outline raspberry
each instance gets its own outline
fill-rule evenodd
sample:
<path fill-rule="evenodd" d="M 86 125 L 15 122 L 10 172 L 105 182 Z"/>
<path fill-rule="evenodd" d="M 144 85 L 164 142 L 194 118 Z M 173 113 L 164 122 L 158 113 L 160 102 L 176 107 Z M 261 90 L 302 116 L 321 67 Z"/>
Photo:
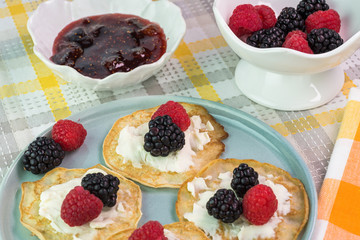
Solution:
<path fill-rule="evenodd" d="M 268 222 L 273 215 L 277 209 L 278 202 L 275 195 L 270 187 L 262 184 L 258 184 L 247 191 L 243 199 L 243 213 L 246 219 L 251 223 L 255 225 L 262 225 Z"/>
<path fill-rule="evenodd" d="M 151 119 L 155 119 L 158 116 L 162 116 L 166 115 L 170 116 L 173 122 L 174 123 L 183 131 L 185 131 L 190 125 L 190 119 L 186 111 L 182 105 L 180 103 L 172 101 L 168 101 L 168 102 L 160 106 L 156 112 L 152 115 Z"/>
<path fill-rule="evenodd" d="M 99 216 L 103 208 L 103 204 L 101 200 L 94 195 L 80 186 L 77 186 L 69 192 L 66 196 L 62 204 L 61 209 L 61 217 L 64 221 L 66 223 L 71 227 L 76 226 L 80 226 L 94 219 Z"/>
<path fill-rule="evenodd" d="M 274 12 L 273 9 L 268 6 L 264 5 L 259 5 L 255 6 L 255 9 L 258 13 L 262 21 L 263 27 L 265 29 L 267 29 L 275 26 L 277 20 Z"/>
<path fill-rule="evenodd" d="M 250 34 L 263 28 L 262 20 L 259 14 L 255 9 L 255 7 L 250 4 L 243 4 L 238 6 L 234 9 L 234 10 L 232 15 L 229 20 L 229 26 L 236 36 L 240 38 L 242 36 L 248 34 Z"/>
<path fill-rule="evenodd" d="M 290 32 L 286 35 L 285 40 L 286 41 L 294 35 L 300 35 L 302 38 L 307 39 L 307 34 L 304 32 L 300 30 L 295 30 Z"/>
<path fill-rule="evenodd" d="M 52 132 L 52 138 L 53 138 L 55 142 L 59 143 L 64 151 L 71 151 L 76 149 L 80 147 L 83 143 L 87 134 L 87 132 L 81 124 L 74 122 L 70 120 L 58 120 L 53 127 Z"/>
<path fill-rule="evenodd" d="M 308 16 L 305 22 L 306 27 L 306 31 L 309 33 L 314 29 L 326 28 L 331 29 L 339 33 L 341 25 L 341 21 L 339 15 L 335 10 L 332 9 L 325 11 L 318 11 Z"/>
<path fill-rule="evenodd" d="M 129 238 L 128 240 L 167 240 L 167 239 L 164 234 L 164 229 L 162 225 L 157 221 L 149 221 L 146 223 L 141 227 L 135 230 Z"/>
<path fill-rule="evenodd" d="M 299 34 L 294 34 L 284 42 L 283 47 L 293 49 L 302 52 L 310 54 L 313 54 L 313 52 L 309 45 L 307 40 L 303 38 L 304 37 Z"/>

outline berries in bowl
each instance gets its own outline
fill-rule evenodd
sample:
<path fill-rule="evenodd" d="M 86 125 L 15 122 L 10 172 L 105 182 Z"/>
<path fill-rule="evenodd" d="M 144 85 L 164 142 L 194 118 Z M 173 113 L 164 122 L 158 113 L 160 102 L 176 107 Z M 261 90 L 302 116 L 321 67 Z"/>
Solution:
<path fill-rule="evenodd" d="M 34 53 L 55 73 L 65 80 L 96 90 L 102 90 L 117 89 L 137 84 L 145 80 L 160 70 L 171 56 L 181 41 L 186 29 L 185 21 L 182 16 L 180 8 L 168 1 L 137 0 L 133 1 L 128 0 L 124 1 L 107 0 L 106 2 L 79 0 L 74 1 L 52 0 L 41 4 L 28 21 L 28 29 L 34 43 Z"/>
<path fill-rule="evenodd" d="M 339 64 L 344 61 L 360 47 L 360 18 L 355 11 L 352 1 L 322 0 L 311 1 L 305 0 L 293 0 L 284 2 L 280 0 L 266 1 L 255 1 L 215 0 L 213 7 L 215 18 L 220 31 L 226 41 L 232 49 L 241 59 L 235 71 L 235 82 L 245 95 L 256 102 L 265 106 L 281 110 L 302 110 L 316 107 L 328 102 L 338 94 L 344 82 L 344 73 Z M 245 19 L 250 15 L 255 16 L 256 20 Z M 238 26 L 242 26 L 242 31 L 236 32 Z M 246 9 L 240 5 L 250 5 Z M 240 17 L 234 16 L 238 10 Z"/>

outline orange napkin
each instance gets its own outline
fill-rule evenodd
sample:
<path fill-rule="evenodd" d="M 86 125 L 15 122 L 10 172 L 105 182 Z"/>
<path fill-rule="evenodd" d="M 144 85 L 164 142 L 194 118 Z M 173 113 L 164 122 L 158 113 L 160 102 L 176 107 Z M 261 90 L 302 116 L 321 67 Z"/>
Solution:
<path fill-rule="evenodd" d="M 320 192 L 318 210 L 318 217 L 312 239 L 317 240 L 323 239 L 328 240 L 360 240 L 360 88 L 352 88 L 349 95 L 349 100 L 346 106 L 341 126 L 328 167 L 327 173 Z"/>

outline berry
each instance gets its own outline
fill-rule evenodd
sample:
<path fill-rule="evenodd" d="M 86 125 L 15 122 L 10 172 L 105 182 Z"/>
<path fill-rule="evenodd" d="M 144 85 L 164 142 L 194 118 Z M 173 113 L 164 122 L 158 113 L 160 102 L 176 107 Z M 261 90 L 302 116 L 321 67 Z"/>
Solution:
<path fill-rule="evenodd" d="M 37 137 L 28 147 L 24 154 L 23 163 L 24 167 L 27 171 L 31 171 L 34 175 L 35 174 L 45 173 L 58 166 L 61 164 L 63 159 L 64 159 L 65 153 L 62 149 L 61 146 L 52 139 L 45 137 Z"/>
<path fill-rule="evenodd" d="M 325 0 L 302 0 L 298 3 L 297 8 L 297 12 L 305 19 L 311 14 L 315 12 L 320 10 L 324 11 L 329 9 L 329 5 L 327 4 Z"/>
<path fill-rule="evenodd" d="M 185 144 L 185 135 L 183 131 L 174 123 L 172 121 L 171 117 L 167 115 L 163 116 L 159 116 L 149 122 L 149 132 L 145 134 L 144 139 L 144 149 L 148 152 L 153 156 L 163 156 L 163 157 L 167 156 L 172 152 L 182 149 Z"/>
<path fill-rule="evenodd" d="M 251 223 L 255 225 L 262 225 L 268 222 L 273 215 L 277 209 L 278 202 L 275 195 L 270 187 L 260 184 L 251 188 L 245 195 L 242 202 L 243 206 L 243 214 L 246 219 Z"/>
<path fill-rule="evenodd" d="M 263 28 L 262 20 L 260 16 L 253 6 L 250 4 L 243 4 L 238 6 L 234 9 L 234 10 L 229 20 L 229 26 L 236 36 L 240 38 L 242 36 L 248 34 L 250 34 Z"/>
<path fill-rule="evenodd" d="M 61 65 L 66 65 L 71 67 L 75 66 L 75 61 L 83 54 L 83 50 L 80 45 L 74 42 L 66 42 L 64 43 L 59 45 L 57 53 L 52 56 L 51 59 L 54 63 Z"/>
<path fill-rule="evenodd" d="M 131 235 L 128 240 L 167 240 L 167 239 L 164 234 L 164 229 L 162 225 L 157 221 L 149 221 L 146 223 L 141 227 L 135 230 Z"/>
<path fill-rule="evenodd" d="M 268 6 L 264 5 L 259 5 L 255 6 L 255 9 L 258 13 L 262 21 L 263 27 L 263 29 L 267 29 L 275 26 L 277 20 L 274 12 L 273 9 Z"/>
<path fill-rule="evenodd" d="M 90 173 L 92 174 L 88 174 L 82 179 L 81 184 L 81 186 L 86 190 L 87 190 L 92 194 L 93 194 L 97 197 L 102 201 L 104 206 L 111 207 L 115 206 L 117 197 L 117 191 L 119 190 L 119 186 L 120 182 L 118 178 L 114 176 L 109 174 L 105 175 L 101 173 Z"/>
<path fill-rule="evenodd" d="M 341 25 L 341 21 L 339 15 L 335 10 L 332 9 L 325 11 L 318 11 L 308 16 L 308 17 L 305 22 L 306 27 L 306 31 L 309 33 L 310 31 L 314 29 L 325 28 L 331 29 L 339 33 Z"/>
<path fill-rule="evenodd" d="M 290 32 L 286 35 L 285 40 L 286 41 L 294 35 L 298 35 L 305 39 L 307 39 L 307 34 L 304 32 L 299 30 L 295 30 Z"/>
<path fill-rule="evenodd" d="M 251 167 L 244 163 L 241 163 L 238 167 L 233 170 L 233 178 L 231 182 L 231 186 L 232 188 L 236 193 L 239 198 L 242 198 L 247 191 L 252 187 L 258 184 L 259 184 L 258 177 L 258 173 Z"/>
<path fill-rule="evenodd" d="M 295 34 L 289 38 L 284 42 L 283 47 L 293 49 L 302 52 L 310 54 L 313 54 L 313 52 L 311 48 L 309 46 L 308 41 L 298 34 Z"/>
<path fill-rule="evenodd" d="M 71 151 L 76 149 L 80 147 L 83 143 L 87 134 L 87 132 L 81 124 L 79 123 L 74 122 L 70 120 L 60 120 L 55 123 L 55 124 L 52 129 L 52 138 L 53 138 L 55 142 L 59 143 L 64 151 Z"/>
<path fill-rule="evenodd" d="M 162 116 L 166 115 L 170 116 L 172 120 L 182 131 L 186 131 L 190 125 L 190 119 L 185 109 L 180 103 L 172 101 L 168 101 L 167 103 L 161 105 L 154 114 L 153 114 L 151 119 L 155 119 L 158 116 Z"/>
<path fill-rule="evenodd" d="M 260 48 L 264 48 L 281 47 L 284 41 L 285 35 L 283 31 L 279 28 L 275 27 L 267 29 L 263 29 L 253 33 L 252 35 L 247 38 L 246 43 L 254 47 Z"/>
<path fill-rule="evenodd" d="M 219 189 L 214 195 L 214 196 L 209 199 L 206 205 L 207 210 L 209 215 L 213 216 L 214 218 L 219 219 L 223 222 L 226 223 L 231 223 L 238 219 L 242 213 L 242 206 L 240 201 L 236 198 L 235 194 L 232 190 L 228 189 Z"/>
<path fill-rule="evenodd" d="M 70 42 L 75 42 L 79 44 L 80 44 L 81 47 L 84 48 L 90 47 L 93 43 L 93 38 L 88 35 L 83 28 L 79 27 L 77 27 L 72 30 L 65 35 L 65 39 Z"/>
<path fill-rule="evenodd" d="M 343 44 L 343 40 L 337 32 L 333 30 L 325 28 L 320 28 L 322 29 L 313 29 L 308 35 L 308 40 L 310 48 L 312 49 L 315 54 L 328 52 L 338 47 Z"/>
<path fill-rule="evenodd" d="M 61 217 L 64 221 L 66 223 L 71 227 L 76 226 L 80 226 L 86 223 L 91 221 L 100 215 L 103 207 L 101 200 L 94 195 L 80 186 L 77 186 L 69 192 L 66 196 L 61 206 Z"/>
<path fill-rule="evenodd" d="M 275 26 L 278 27 L 283 30 L 286 34 L 294 30 L 304 30 L 305 28 L 305 22 L 301 15 L 297 12 L 295 8 L 291 7 L 286 7 L 284 8 L 283 8 L 278 17 Z"/>

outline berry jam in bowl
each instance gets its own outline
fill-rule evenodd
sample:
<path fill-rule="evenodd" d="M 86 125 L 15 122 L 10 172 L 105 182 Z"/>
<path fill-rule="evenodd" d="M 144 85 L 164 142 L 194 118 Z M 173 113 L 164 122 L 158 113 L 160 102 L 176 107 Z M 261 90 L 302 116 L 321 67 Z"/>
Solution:
<path fill-rule="evenodd" d="M 281 110 L 304 110 L 320 106 L 332 100 L 340 91 L 344 83 L 344 72 L 340 64 L 352 55 L 360 46 L 360 16 L 357 11 L 360 3 L 349 0 L 342 1 L 338 0 L 276 0 L 258 1 L 236 0 L 215 0 L 213 7 L 214 15 L 220 32 L 232 50 L 241 58 L 235 71 L 235 82 L 242 92 L 253 101 L 268 107 Z M 308 9 L 313 9 L 311 13 Z"/>
<path fill-rule="evenodd" d="M 166 0 L 159 1 L 143 0 L 124 0 L 120 1 L 112 0 L 101 1 L 89 0 L 76 0 L 72 1 L 56 0 L 50 0 L 41 4 L 29 19 L 27 27 L 34 43 L 34 53 L 55 73 L 65 80 L 95 90 L 111 90 L 128 87 L 142 82 L 157 72 L 164 66 L 178 46 L 186 31 L 186 24 L 179 7 Z"/>

